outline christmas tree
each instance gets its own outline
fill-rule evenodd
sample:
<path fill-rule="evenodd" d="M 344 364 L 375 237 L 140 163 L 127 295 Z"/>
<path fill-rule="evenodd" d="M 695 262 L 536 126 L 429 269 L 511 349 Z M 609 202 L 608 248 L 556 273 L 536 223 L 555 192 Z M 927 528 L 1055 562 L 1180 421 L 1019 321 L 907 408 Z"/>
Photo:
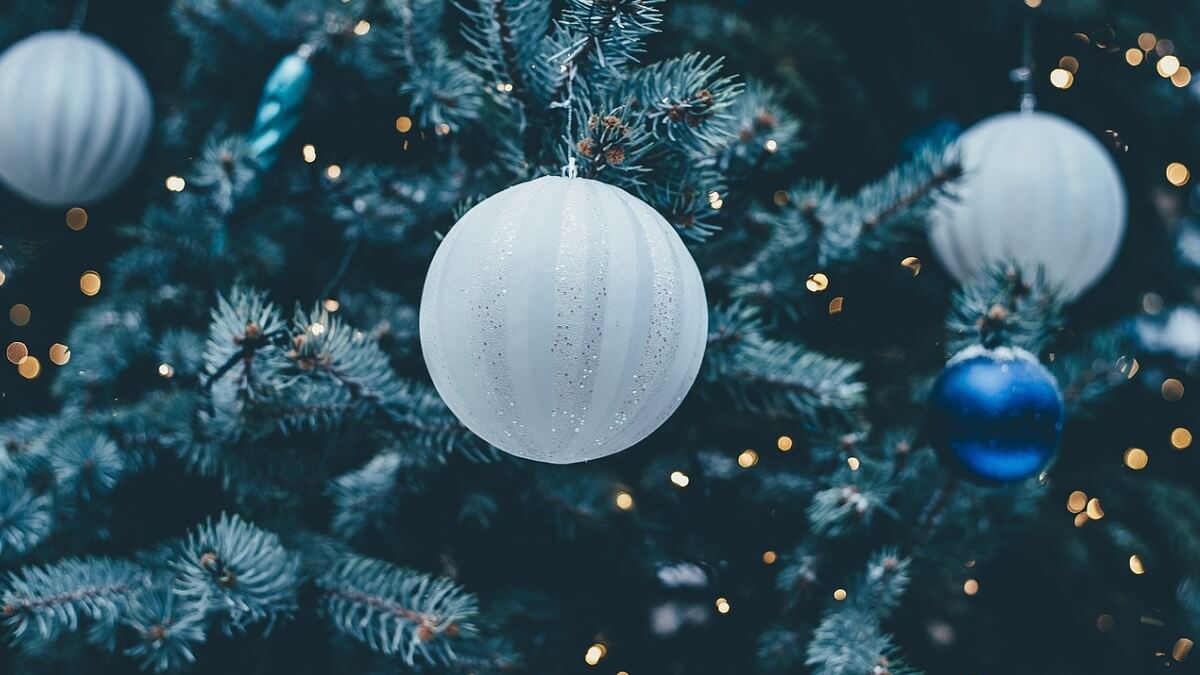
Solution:
<path fill-rule="evenodd" d="M 1200 229 L 1189 166 L 1200 164 L 1199 99 L 1188 64 L 1200 36 L 1200 11 L 1177 4 L 1040 0 L 958 3 L 770 3 L 753 0 L 197 0 L 54 3 L 8 0 L 0 15 L 0 147 L 23 150 L 0 161 L 0 296 L 9 318 L 0 330 L 9 363 L 0 374 L 0 673 L 397 673 L 1123 673 L 1185 668 L 1200 624 L 1200 513 L 1190 382 L 1199 358 Z M 419 309 L 431 258 L 462 216 L 492 194 L 569 168 L 574 180 L 598 180 L 650 205 L 682 238 L 702 277 L 709 315 L 703 362 L 690 392 L 666 422 L 630 449 L 592 462 L 553 465 L 513 457 L 473 434 L 446 404 L 423 359 Z M 1035 103 L 1019 120 L 1055 112 L 1104 145 L 1100 161 L 1031 163 L 988 189 L 989 234 L 1026 225 L 1081 238 L 1076 248 L 1023 232 L 993 260 L 982 239 L 948 252 L 932 233 L 974 202 L 996 162 L 969 154 L 977 121 Z M 128 56 L 135 75 L 51 48 L 5 72 L 5 59 L 31 35 L 75 26 Z M 85 165 L 120 186 L 106 196 L 50 206 L 22 186 L 40 178 L 60 190 Z M 957 388 L 965 366 L 1028 397 L 1031 377 L 1048 393 L 1035 414 L 995 409 L 1002 395 Z M 134 132 L 105 136 L 103 122 L 134 125 L 139 76 L 153 100 L 144 158 Z M 1111 160 L 1120 180 L 1109 189 L 1078 193 L 1080 181 Z M 1025 189 L 1056 205 L 1056 222 L 1023 213 Z M 1068 143 L 1058 136 L 1034 150 L 1069 157 Z M 1090 249 L 1106 221 L 1113 250 Z M 59 99 L 17 94 L 58 88 Z M 32 76 L 51 57 L 55 77 Z"/>

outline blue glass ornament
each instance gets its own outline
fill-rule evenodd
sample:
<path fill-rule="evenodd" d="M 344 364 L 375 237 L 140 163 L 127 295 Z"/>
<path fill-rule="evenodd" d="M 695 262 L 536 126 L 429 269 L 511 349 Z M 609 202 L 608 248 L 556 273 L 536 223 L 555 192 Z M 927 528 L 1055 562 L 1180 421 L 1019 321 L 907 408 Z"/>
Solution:
<path fill-rule="evenodd" d="M 299 122 L 299 112 L 308 89 L 312 75 L 312 69 L 308 58 L 313 51 L 310 45 L 302 45 L 295 52 L 286 56 L 280 61 L 267 79 L 257 111 L 254 124 L 248 136 L 252 154 L 263 168 L 271 167 L 277 158 L 281 142 L 292 132 Z"/>
<path fill-rule="evenodd" d="M 1015 482 L 1038 474 L 1053 458 L 1060 440 L 1064 415 L 1063 400 L 1055 378 L 1033 355 L 1022 349 L 1004 347 L 990 350 L 979 346 L 966 349 L 953 357 L 935 382 L 928 399 L 927 420 L 929 438 L 943 460 L 976 482 L 999 484 Z"/>

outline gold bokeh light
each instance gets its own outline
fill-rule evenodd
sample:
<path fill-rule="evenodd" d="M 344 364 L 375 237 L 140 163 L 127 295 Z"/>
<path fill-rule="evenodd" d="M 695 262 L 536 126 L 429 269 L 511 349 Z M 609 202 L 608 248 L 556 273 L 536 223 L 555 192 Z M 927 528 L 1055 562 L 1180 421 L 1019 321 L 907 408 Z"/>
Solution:
<path fill-rule="evenodd" d="M 87 296 L 95 296 L 100 292 L 101 286 L 101 277 L 96 271 L 88 270 L 83 273 L 80 277 L 79 283 L 80 291 Z"/>

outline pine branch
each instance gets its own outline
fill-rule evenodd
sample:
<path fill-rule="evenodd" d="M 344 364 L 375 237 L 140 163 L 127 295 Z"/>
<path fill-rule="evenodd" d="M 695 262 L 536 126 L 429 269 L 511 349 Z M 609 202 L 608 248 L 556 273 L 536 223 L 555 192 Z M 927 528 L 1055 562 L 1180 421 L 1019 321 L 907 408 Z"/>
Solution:
<path fill-rule="evenodd" d="M 868 564 L 866 573 L 847 588 L 847 598 L 829 607 L 809 642 L 805 664 L 813 667 L 814 675 L 859 675 L 866 673 L 905 675 L 915 672 L 899 658 L 891 637 L 881 632 L 880 621 L 897 606 L 908 584 L 908 559 L 898 559 L 894 552 L 885 550 L 875 555 Z"/>
<path fill-rule="evenodd" d="M 723 388 L 739 408 L 774 417 L 801 416 L 809 425 L 831 420 L 844 420 L 863 404 L 866 385 L 855 380 L 860 367 L 856 364 L 816 353 L 794 343 L 782 342 L 766 337 L 759 311 L 750 305 L 736 305 L 715 308 L 710 317 L 709 347 L 701 376 L 706 384 Z"/>
<path fill-rule="evenodd" d="M 870 214 L 864 217 L 861 224 L 862 229 L 870 229 L 887 223 L 943 190 L 945 186 L 962 175 L 962 167 L 956 163 L 952 163 L 945 167 L 936 169 L 926 178 L 910 189 L 883 206 L 878 212 Z"/>
<path fill-rule="evenodd" d="M 402 475 L 407 481 L 413 481 L 403 456 L 397 452 L 386 452 L 378 455 L 361 468 L 338 477 L 331 482 L 329 491 L 334 501 L 333 532 L 344 539 L 353 540 L 374 524 L 378 523 L 397 509 L 396 499 Z"/>
<path fill-rule="evenodd" d="M 599 68 L 612 69 L 635 59 L 642 50 L 645 36 L 656 31 L 662 19 L 661 13 L 655 6 L 662 0 L 569 0 L 558 25 L 568 32 L 562 39 L 567 45 L 545 59 L 559 72 L 550 97 L 552 101 L 566 101 L 565 94 L 570 76 L 586 64 L 594 61 Z"/>
<path fill-rule="evenodd" d="M 36 495 L 29 490 L 11 483 L 0 480 L 0 559 L 9 554 L 21 554 L 35 547 L 50 533 L 53 523 L 50 497 L 46 495 Z"/>
<path fill-rule="evenodd" d="M 8 575 L 3 593 L 0 597 L 0 610 L 15 642 L 27 644 L 46 644 L 52 642 L 62 634 L 77 631 L 81 617 L 94 621 L 93 632 L 98 635 L 111 635 L 114 626 L 130 597 L 148 584 L 149 576 L 144 569 L 131 563 L 104 558 L 69 558 L 49 565 L 27 567 Z"/>
<path fill-rule="evenodd" d="M 472 621 L 478 612 L 476 598 L 448 579 L 436 578 L 376 560 L 349 555 L 316 580 L 321 594 L 320 609 L 337 630 L 364 643 L 374 651 L 397 656 L 410 666 L 419 664 L 444 665 L 455 662 L 455 642 L 474 635 L 475 627 Z"/>
<path fill-rule="evenodd" d="M 223 514 L 215 524 L 210 520 L 190 534 L 186 543 L 173 563 L 178 574 L 177 591 L 182 598 L 205 605 L 211 615 L 216 615 L 225 633 L 244 630 L 251 624 L 266 620 L 268 633 L 277 621 L 290 618 L 297 606 L 297 593 L 300 582 L 298 558 L 282 547 L 277 536 L 240 519 Z"/>
<path fill-rule="evenodd" d="M 49 446 L 49 462 L 56 478 L 58 492 L 71 499 L 86 503 L 111 490 L 125 471 L 125 462 L 115 443 L 102 434 L 93 434 L 81 432 L 54 439 Z"/>
<path fill-rule="evenodd" d="M 1062 325 L 1062 308 L 1056 290 L 1050 286 L 1043 274 L 1029 281 L 1016 265 L 998 265 L 993 268 L 987 276 L 956 291 L 952 298 L 952 309 L 947 318 L 947 343 L 950 354 L 956 353 L 970 344 L 982 344 L 987 347 L 1006 346 L 1020 347 L 1039 355 Z"/>
<path fill-rule="evenodd" d="M 820 267 L 836 267 L 862 258 L 867 254 L 876 254 L 890 250 L 914 235 L 925 231 L 927 213 L 954 180 L 961 176 L 962 169 L 955 152 L 944 144 L 934 144 L 924 148 L 910 160 L 892 170 L 882 179 L 863 187 L 850 199 L 840 202 L 828 216 L 828 225 L 821 233 L 817 263 Z"/>
<path fill-rule="evenodd" d="M 196 662 L 195 649 L 205 641 L 205 607 L 200 603 L 180 597 L 167 585 L 161 584 L 134 594 L 123 612 L 122 624 L 131 630 L 136 637 L 136 643 L 124 650 L 124 654 L 138 660 L 141 669 L 158 673 L 181 670 Z"/>

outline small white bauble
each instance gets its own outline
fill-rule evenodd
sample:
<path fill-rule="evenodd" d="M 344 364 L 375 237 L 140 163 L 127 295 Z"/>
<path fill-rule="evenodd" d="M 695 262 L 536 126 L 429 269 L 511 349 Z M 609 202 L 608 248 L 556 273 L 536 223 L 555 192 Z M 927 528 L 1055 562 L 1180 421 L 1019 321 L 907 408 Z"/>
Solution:
<path fill-rule="evenodd" d="M 1116 166 L 1103 146 L 1084 129 L 1059 116 L 1034 110 L 993 115 L 970 128 L 957 141 L 965 174 L 955 189 L 955 197 L 944 199 L 931 215 L 930 241 L 941 262 L 960 283 L 973 280 L 995 263 L 1017 262 L 1028 273 L 1044 270 L 1047 280 L 1058 286 L 1067 300 L 1079 295 L 1103 275 L 1117 254 L 1126 224 L 1127 203 L 1125 190 Z"/>
<path fill-rule="evenodd" d="M 474 206 L 451 230 L 437 250 L 427 275 L 420 306 L 420 335 L 424 358 L 437 391 L 463 424 L 490 444 L 516 456 L 560 465 L 608 456 L 634 445 L 660 426 L 678 407 L 697 376 L 707 341 L 707 304 L 701 277 L 692 257 L 671 225 L 647 204 L 618 188 L 590 179 L 547 176 L 511 187 Z"/>
<path fill-rule="evenodd" d="M 95 201 L 109 194 L 132 172 L 146 145 L 152 123 L 151 98 L 143 77 L 123 55 L 95 36 L 71 30 L 42 32 L 17 42 L 0 55 L 0 181 L 30 201 L 47 206 L 79 205 Z"/>

